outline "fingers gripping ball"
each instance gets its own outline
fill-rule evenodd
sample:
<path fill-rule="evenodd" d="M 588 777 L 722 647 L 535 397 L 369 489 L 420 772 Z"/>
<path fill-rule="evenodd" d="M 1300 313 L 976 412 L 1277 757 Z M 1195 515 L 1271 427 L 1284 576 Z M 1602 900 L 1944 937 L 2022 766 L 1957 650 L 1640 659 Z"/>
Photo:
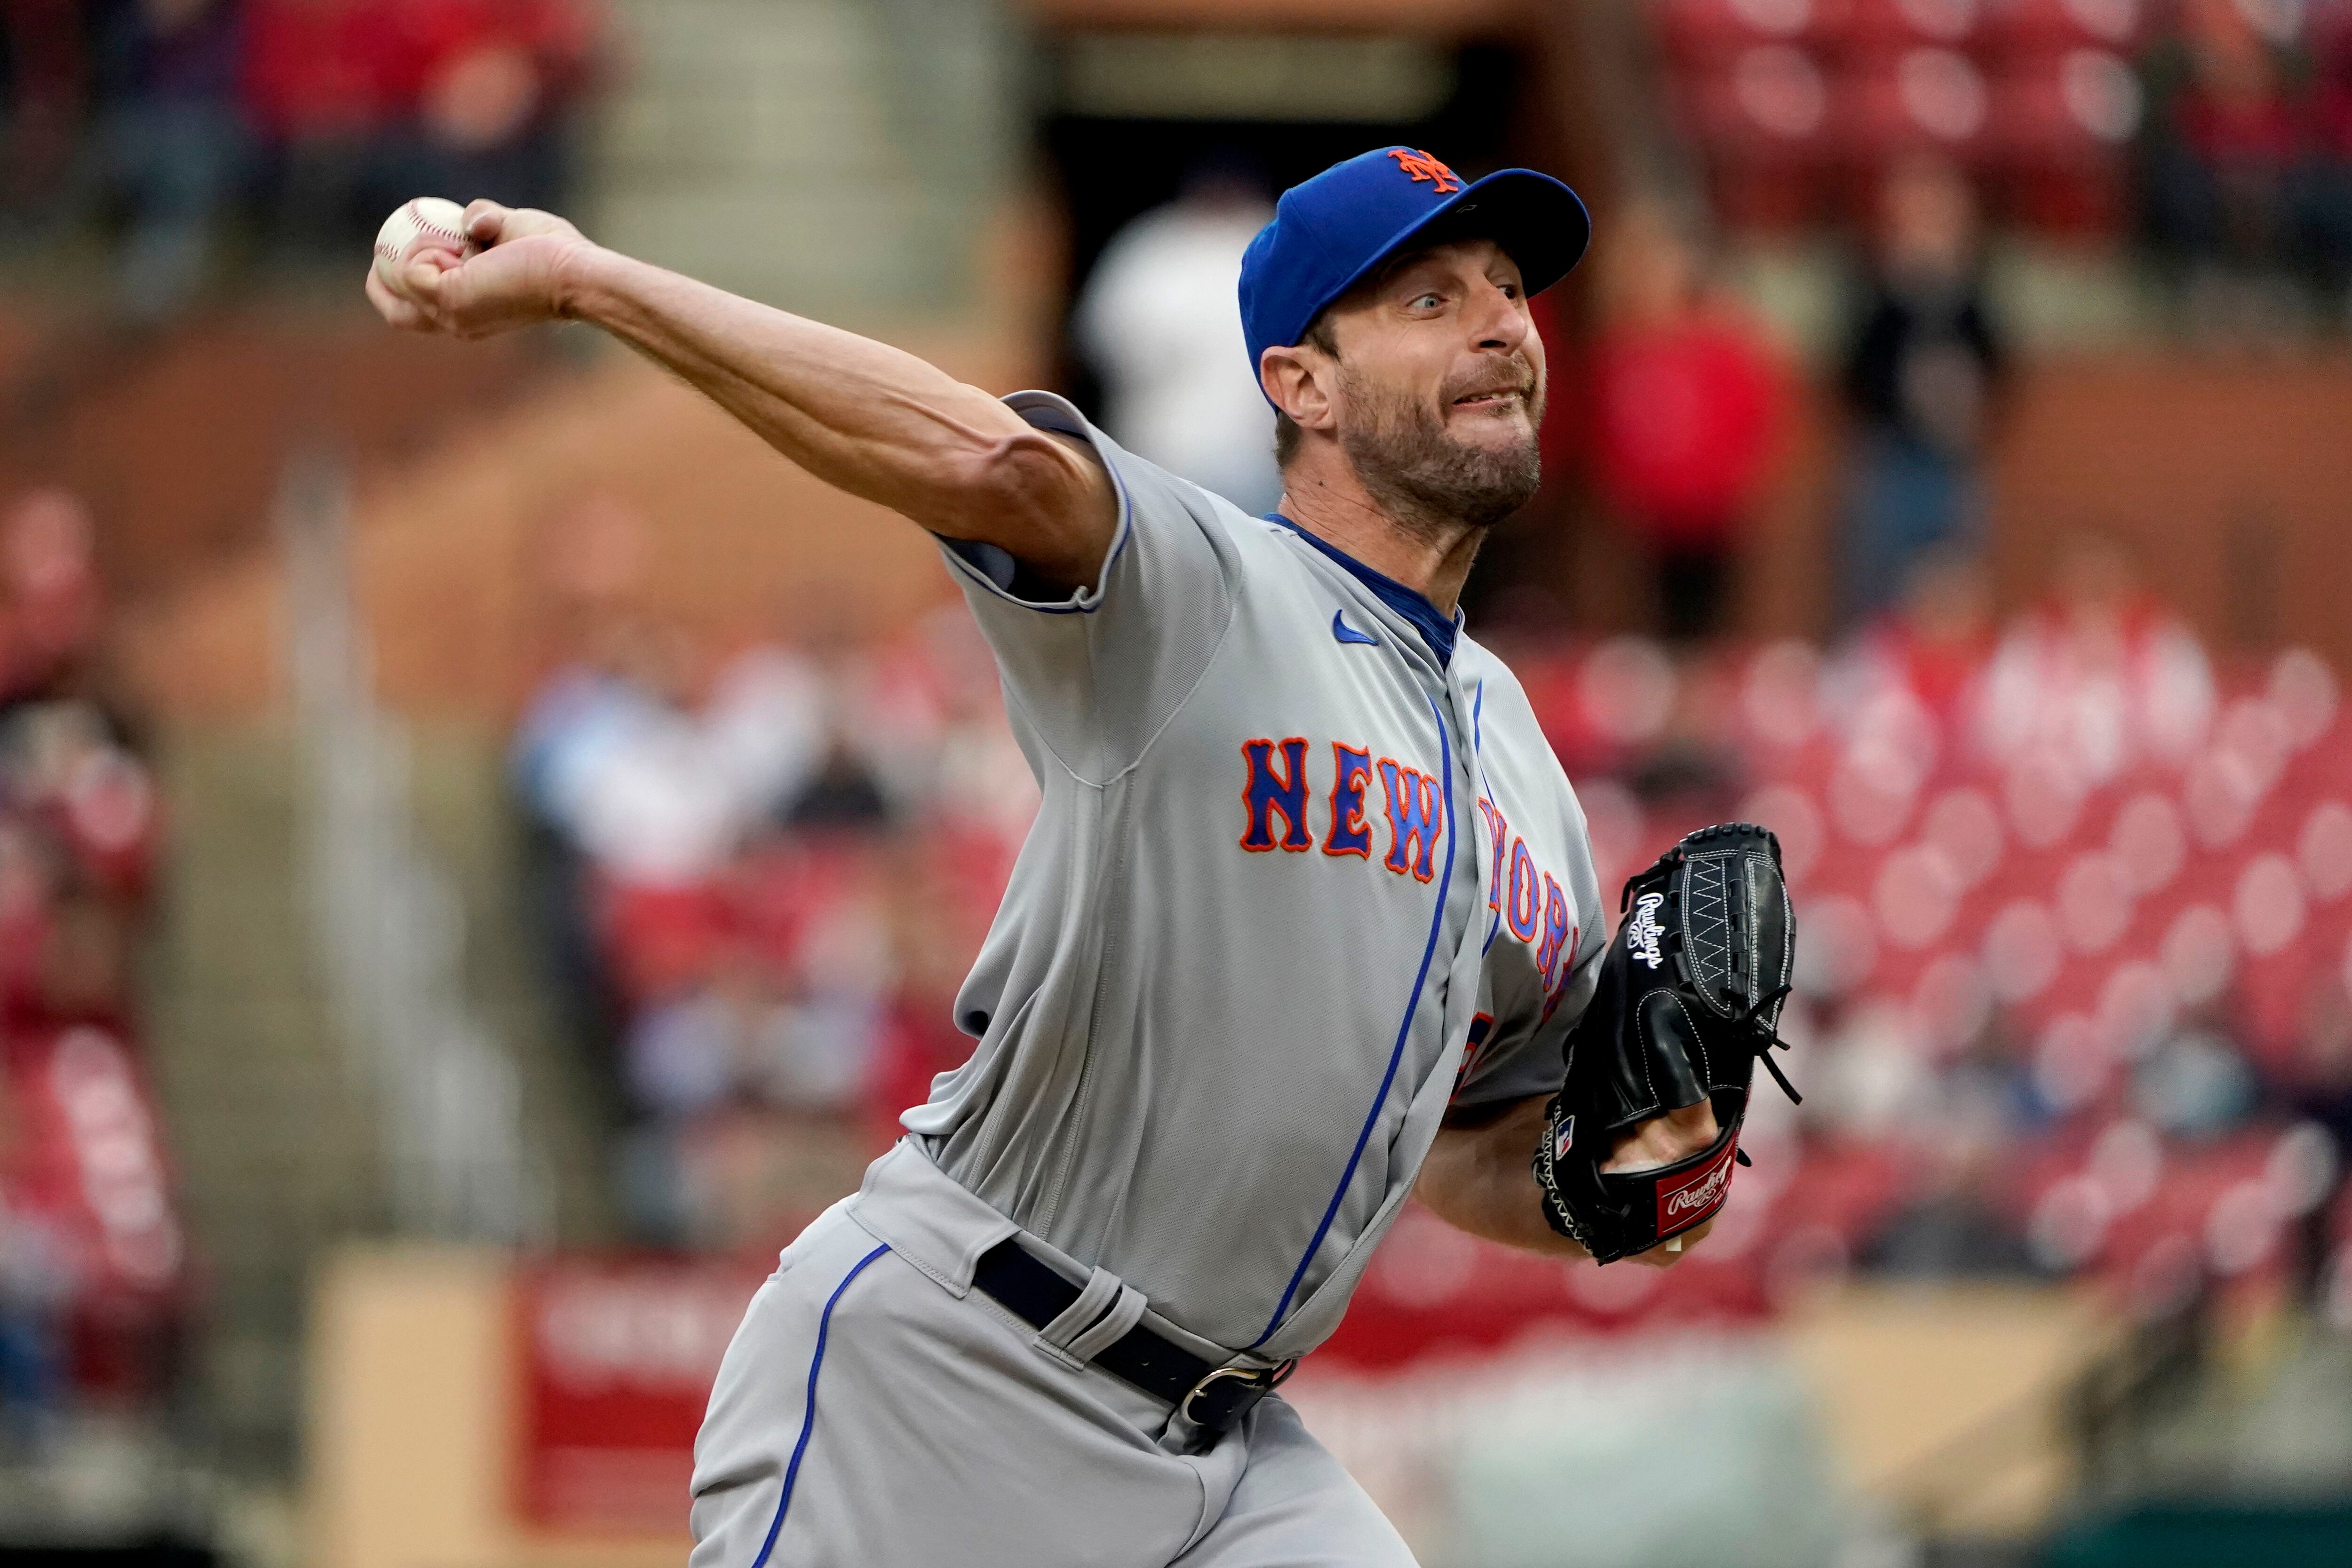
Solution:
<path fill-rule="evenodd" d="M 1565 1042 L 1566 1082 L 1549 1107 L 1547 1134 L 1533 1161 L 1548 1221 L 1602 1263 L 1641 1252 L 1693 1230 L 1722 1207 L 1736 1163 L 1747 1163 L 1737 1145 L 1756 1061 L 1761 1059 L 1784 1091 L 1796 1095 L 1769 1056 L 1793 965 L 1794 924 L 1774 836 L 1759 826 L 1727 824 L 1694 832 L 1624 887 L 1623 906 L 1629 911 L 1602 961 L 1593 999 Z M 1627 1172 L 1603 1169 L 1617 1138 L 1643 1122 L 1708 1100 L 1720 1131 L 1709 1147 L 1667 1165 Z"/>
<path fill-rule="evenodd" d="M 448 252 L 461 258 L 473 256 L 479 248 L 466 233 L 465 208 L 454 201 L 435 197 L 417 197 L 403 204 L 383 223 L 375 239 L 373 266 L 378 276 L 387 287 L 396 287 L 403 271 L 415 256 L 430 249 Z"/>

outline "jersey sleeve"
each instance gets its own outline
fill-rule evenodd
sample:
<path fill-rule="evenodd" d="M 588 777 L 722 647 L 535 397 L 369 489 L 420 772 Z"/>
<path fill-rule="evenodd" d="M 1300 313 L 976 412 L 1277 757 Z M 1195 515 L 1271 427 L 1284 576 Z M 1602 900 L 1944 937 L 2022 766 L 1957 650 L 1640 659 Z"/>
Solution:
<path fill-rule="evenodd" d="M 1011 554 L 992 545 L 941 538 L 942 552 L 998 662 L 1008 700 L 1066 768 L 1081 779 L 1098 783 L 1136 759 L 1198 684 L 1234 612 L 1235 564 L 1228 504 L 1117 446 L 1065 400 L 1049 392 L 1023 391 L 1003 401 L 1034 428 L 1076 436 L 1089 444 L 1113 480 L 1119 513 L 1095 587 L 1062 595 L 1030 581 Z"/>
<path fill-rule="evenodd" d="M 1497 1024 L 1494 1043 L 1473 1061 L 1453 1097 L 1452 1104 L 1460 1109 L 1558 1092 L 1566 1075 L 1562 1046 L 1567 1035 L 1591 1000 L 1606 941 L 1596 939 L 1589 944 L 1589 952 L 1582 949 L 1549 1017 L 1522 1022 L 1517 1028 Z"/>

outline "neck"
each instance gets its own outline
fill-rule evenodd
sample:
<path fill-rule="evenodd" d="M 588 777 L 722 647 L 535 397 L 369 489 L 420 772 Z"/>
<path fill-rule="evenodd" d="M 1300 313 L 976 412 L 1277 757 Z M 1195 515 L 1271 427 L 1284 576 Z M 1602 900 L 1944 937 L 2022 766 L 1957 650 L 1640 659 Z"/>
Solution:
<path fill-rule="evenodd" d="M 1372 496 L 1346 460 L 1302 451 L 1284 473 L 1284 491 L 1277 509 L 1297 526 L 1428 599 L 1442 612 L 1452 615 L 1486 529 L 1468 524 L 1418 516 L 1401 517 Z"/>

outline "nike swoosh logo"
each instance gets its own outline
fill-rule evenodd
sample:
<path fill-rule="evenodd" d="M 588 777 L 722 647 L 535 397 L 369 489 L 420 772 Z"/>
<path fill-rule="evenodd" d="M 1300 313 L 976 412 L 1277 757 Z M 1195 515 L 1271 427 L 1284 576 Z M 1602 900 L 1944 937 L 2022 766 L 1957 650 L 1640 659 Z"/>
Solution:
<path fill-rule="evenodd" d="M 1350 643 L 1378 645 L 1380 641 L 1376 635 L 1360 631 L 1349 625 L 1344 621 L 1344 611 L 1335 611 L 1332 630 L 1336 640 L 1342 644 Z"/>

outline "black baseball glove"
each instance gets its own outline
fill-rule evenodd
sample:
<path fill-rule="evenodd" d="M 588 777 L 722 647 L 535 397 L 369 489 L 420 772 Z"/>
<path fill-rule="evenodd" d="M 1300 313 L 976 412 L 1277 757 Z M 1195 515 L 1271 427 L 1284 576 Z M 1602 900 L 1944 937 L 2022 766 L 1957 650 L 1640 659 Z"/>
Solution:
<path fill-rule="evenodd" d="M 1548 1221 L 1603 1264 L 1649 1249 L 1705 1221 L 1721 1208 L 1735 1165 L 1749 1163 L 1737 1145 L 1757 1060 L 1794 1101 L 1798 1095 L 1769 1055 L 1793 964 L 1794 924 L 1775 836 L 1761 827 L 1734 822 L 1696 831 L 1625 885 L 1620 909 L 1628 912 L 1602 962 L 1593 998 L 1565 1040 L 1566 1082 L 1547 1109 L 1548 1133 L 1533 1161 Z M 1708 1149 L 1669 1165 L 1627 1173 L 1603 1172 L 1616 1140 L 1640 1123 L 1698 1103 L 1710 1098 L 1720 1134 Z"/>

